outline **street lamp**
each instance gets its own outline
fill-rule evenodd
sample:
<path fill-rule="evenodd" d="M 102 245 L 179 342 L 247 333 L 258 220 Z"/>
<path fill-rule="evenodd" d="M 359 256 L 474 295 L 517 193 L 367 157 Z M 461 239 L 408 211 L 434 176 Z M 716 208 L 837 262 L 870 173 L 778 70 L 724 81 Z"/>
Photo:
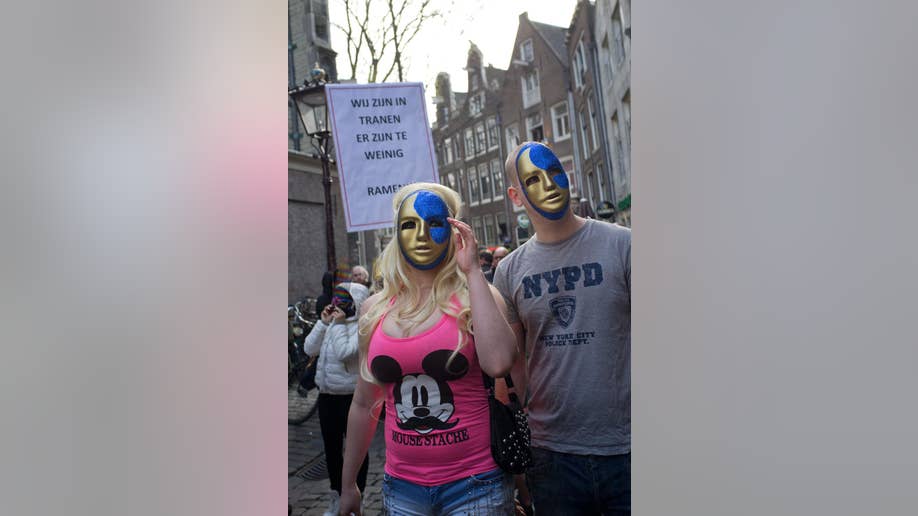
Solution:
<path fill-rule="evenodd" d="M 321 160 L 322 168 L 322 185 L 324 190 L 326 251 L 327 271 L 336 271 L 336 256 L 333 225 L 333 215 L 331 201 L 331 187 L 332 181 L 330 172 L 329 163 L 335 161 L 330 157 L 329 148 L 331 141 L 328 126 L 328 116 L 325 87 L 326 83 L 326 72 L 316 64 L 315 68 L 311 71 L 309 79 L 301 86 L 288 90 L 288 96 L 294 104 L 299 118 L 307 134 L 311 138 L 313 146 L 316 152 L 312 153 L 312 158 Z"/>

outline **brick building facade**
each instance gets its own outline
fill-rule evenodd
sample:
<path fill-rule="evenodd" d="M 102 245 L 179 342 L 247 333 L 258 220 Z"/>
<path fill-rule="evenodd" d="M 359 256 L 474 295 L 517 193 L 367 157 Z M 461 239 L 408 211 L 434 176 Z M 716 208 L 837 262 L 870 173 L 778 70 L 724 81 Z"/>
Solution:
<path fill-rule="evenodd" d="M 594 32 L 596 44 L 595 64 L 599 72 L 604 113 L 603 121 L 607 127 L 607 138 L 612 166 L 616 197 L 614 203 L 618 212 L 617 219 L 621 224 L 630 226 L 631 206 L 631 100 L 630 92 L 631 52 L 631 39 L 626 33 L 631 24 L 631 0 L 596 0 Z"/>
<path fill-rule="evenodd" d="M 571 194 L 587 200 L 580 203 L 579 215 L 592 215 L 592 208 L 607 200 L 614 201 L 616 197 L 608 145 L 604 120 L 603 99 L 598 87 L 600 82 L 594 59 L 596 50 L 594 34 L 594 5 L 587 0 L 580 0 L 577 4 L 567 35 L 566 48 L 570 62 L 570 79 L 572 102 L 573 131 L 576 137 L 576 167 L 582 180 L 581 188 Z"/>
<path fill-rule="evenodd" d="M 525 140 L 542 141 L 553 148 L 571 178 L 572 187 L 579 189 L 580 180 L 575 164 L 572 126 L 569 113 L 568 58 L 565 44 L 566 28 L 530 21 L 526 12 L 520 15 L 513 55 L 506 71 L 484 64 L 480 50 L 472 43 L 466 64 L 469 92 L 453 92 L 448 74 L 438 74 L 436 95 L 437 119 L 432 132 L 440 161 L 441 182 L 459 191 L 468 207 L 467 219 L 474 228 L 480 244 L 486 247 L 501 245 L 515 247 L 527 240 L 532 234 L 525 211 L 512 205 L 506 195 L 504 161 L 509 151 Z"/>
<path fill-rule="evenodd" d="M 436 83 L 436 120 L 432 132 L 437 151 L 441 183 L 461 193 L 465 206 L 464 217 L 472 226 L 480 245 L 487 247 L 512 244 L 509 221 L 510 211 L 506 197 L 502 162 L 504 154 L 499 121 L 501 92 L 505 71 L 491 66 L 485 66 L 480 50 L 472 43 L 468 52 L 466 67 L 468 78 L 469 91 L 463 94 L 452 91 L 450 79 L 447 74 L 439 74 Z"/>

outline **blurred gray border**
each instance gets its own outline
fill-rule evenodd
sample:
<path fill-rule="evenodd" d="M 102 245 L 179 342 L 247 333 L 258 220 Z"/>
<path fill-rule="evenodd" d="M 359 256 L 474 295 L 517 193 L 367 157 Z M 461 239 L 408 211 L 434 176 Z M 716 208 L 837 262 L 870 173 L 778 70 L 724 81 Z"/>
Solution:
<path fill-rule="evenodd" d="M 914 514 L 918 511 L 917 376 L 918 354 L 918 232 L 912 221 L 918 190 L 918 105 L 915 100 L 918 7 L 911 2 L 832 2 L 634 1 L 633 80 L 633 395 L 633 506 L 635 515 L 819 515 Z"/>

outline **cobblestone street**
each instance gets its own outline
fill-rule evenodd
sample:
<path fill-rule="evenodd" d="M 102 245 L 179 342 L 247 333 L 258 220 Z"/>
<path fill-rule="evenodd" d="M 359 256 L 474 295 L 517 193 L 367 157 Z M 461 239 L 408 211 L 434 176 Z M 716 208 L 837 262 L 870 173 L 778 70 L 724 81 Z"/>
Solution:
<path fill-rule="evenodd" d="M 293 507 L 292 516 L 321 516 L 328 507 L 329 482 L 325 464 L 318 414 L 315 414 L 300 426 L 288 425 L 288 501 Z M 385 452 L 382 438 L 383 434 L 383 422 L 380 422 L 370 448 L 370 462 L 365 497 L 365 515 L 374 516 L 381 513 L 381 491 Z"/>

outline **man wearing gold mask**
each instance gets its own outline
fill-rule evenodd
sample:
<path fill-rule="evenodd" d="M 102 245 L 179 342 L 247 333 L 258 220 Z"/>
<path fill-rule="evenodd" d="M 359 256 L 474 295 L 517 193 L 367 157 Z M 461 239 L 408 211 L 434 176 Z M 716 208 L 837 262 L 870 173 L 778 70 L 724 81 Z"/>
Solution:
<path fill-rule="evenodd" d="M 571 196 L 567 174 L 551 149 L 538 142 L 525 142 L 510 153 L 506 163 L 509 199 L 517 206 L 524 207 L 535 229 L 535 236 L 504 258 L 495 271 L 494 284 L 506 300 L 508 321 L 514 331 L 521 354 L 511 374 L 517 383 L 526 382 L 534 462 L 526 477 L 536 510 L 539 514 L 630 514 L 630 229 L 574 215 L 570 207 Z"/>

